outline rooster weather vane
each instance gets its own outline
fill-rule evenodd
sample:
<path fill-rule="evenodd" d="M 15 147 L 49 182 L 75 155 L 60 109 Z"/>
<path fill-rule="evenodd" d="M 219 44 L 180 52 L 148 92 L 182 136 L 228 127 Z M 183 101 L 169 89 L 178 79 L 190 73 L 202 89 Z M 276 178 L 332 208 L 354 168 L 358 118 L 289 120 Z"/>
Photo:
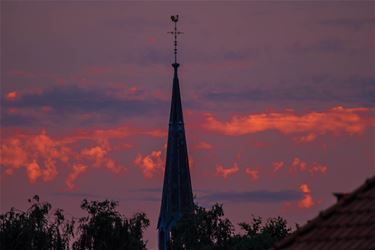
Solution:
<path fill-rule="evenodd" d="M 172 23 L 173 21 L 174 23 L 174 31 L 168 32 L 170 34 L 174 35 L 174 59 L 175 59 L 174 63 L 177 64 L 177 36 L 181 34 L 183 34 L 183 32 L 178 31 L 177 28 L 177 23 L 179 19 L 179 15 L 174 15 L 176 16 L 171 16 Z"/>

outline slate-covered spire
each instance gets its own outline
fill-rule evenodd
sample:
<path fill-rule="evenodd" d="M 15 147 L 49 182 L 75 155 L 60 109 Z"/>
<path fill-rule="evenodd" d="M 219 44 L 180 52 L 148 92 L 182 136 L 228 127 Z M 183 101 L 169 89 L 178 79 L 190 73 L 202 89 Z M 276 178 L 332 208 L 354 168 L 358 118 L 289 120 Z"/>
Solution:
<path fill-rule="evenodd" d="M 172 92 L 172 97 L 170 113 L 170 118 L 169 122 L 172 123 L 179 123 L 179 122 L 183 123 L 183 116 L 181 100 L 178 75 L 178 70 L 179 64 L 176 63 L 172 64 L 172 65 L 174 69 L 173 83 Z"/>
<path fill-rule="evenodd" d="M 158 224 L 159 236 L 159 250 L 167 250 L 171 231 L 174 226 L 182 216 L 189 213 L 193 213 L 194 208 L 191 181 L 190 177 L 188 156 L 182 109 L 178 75 L 178 69 L 179 65 L 176 61 L 176 55 L 175 57 L 175 61 L 172 65 L 174 70 L 172 95 L 169 124 L 167 153 L 161 206 Z M 175 24 L 175 31 L 171 34 L 175 34 L 175 39 L 177 30 L 176 23 L 178 20 L 178 16 L 174 16 L 172 20 Z M 175 41 L 175 47 L 178 43 Z"/>

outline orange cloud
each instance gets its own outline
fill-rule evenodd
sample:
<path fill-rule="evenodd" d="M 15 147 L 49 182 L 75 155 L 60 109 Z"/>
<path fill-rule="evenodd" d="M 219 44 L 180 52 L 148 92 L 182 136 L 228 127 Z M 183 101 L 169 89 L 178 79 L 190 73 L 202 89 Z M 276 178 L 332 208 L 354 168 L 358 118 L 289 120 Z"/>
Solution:
<path fill-rule="evenodd" d="M 65 182 L 66 186 L 71 190 L 75 188 L 75 181 L 78 177 L 78 176 L 87 171 L 88 167 L 86 165 L 82 164 L 74 164 L 71 172 L 68 176 Z"/>
<path fill-rule="evenodd" d="M 137 128 L 131 128 L 123 125 L 115 128 L 89 130 L 79 131 L 73 134 L 64 137 L 61 142 L 65 144 L 69 144 L 74 143 L 78 141 L 85 140 L 90 140 L 95 141 L 100 144 L 108 144 L 108 141 L 112 139 L 120 139 L 131 136 L 141 135 L 145 135 L 153 137 L 164 137 L 168 134 L 164 130 L 158 129 L 154 129 L 150 130 Z"/>
<path fill-rule="evenodd" d="M 34 160 L 32 163 L 28 164 L 26 170 L 27 168 L 27 175 L 29 179 L 30 183 L 35 183 L 38 178 L 42 175 L 41 170 L 37 162 Z"/>
<path fill-rule="evenodd" d="M 119 174 L 123 168 L 117 165 L 115 161 L 107 156 L 108 150 L 109 152 L 109 147 L 108 147 L 104 146 L 96 146 L 89 148 L 84 149 L 81 151 L 81 155 L 85 157 L 89 158 L 95 161 L 95 166 L 98 167 L 103 166 L 112 172 L 116 174 Z"/>
<path fill-rule="evenodd" d="M 57 176 L 58 172 L 57 173 L 56 163 L 53 159 L 49 158 L 44 161 L 45 167 L 43 170 L 42 175 L 43 173 L 43 180 L 46 181 L 51 181 Z"/>
<path fill-rule="evenodd" d="M 246 168 L 245 173 L 246 171 L 246 173 L 250 178 L 252 181 L 256 181 L 260 178 L 259 174 L 259 170 L 252 169 L 250 168 Z"/>
<path fill-rule="evenodd" d="M 17 97 L 17 92 L 15 91 L 11 92 L 10 92 L 6 94 L 6 100 L 10 101 L 14 101 Z"/>
<path fill-rule="evenodd" d="M 154 130 L 144 131 L 146 132 L 141 132 L 141 134 L 142 134 L 154 137 L 161 138 L 166 137 L 167 135 L 167 134 L 166 130 L 158 129 L 152 129 Z"/>
<path fill-rule="evenodd" d="M 235 162 L 233 165 L 233 166 L 226 168 L 222 167 L 224 166 L 219 164 L 217 165 L 216 166 L 216 175 L 224 177 L 225 179 L 233 175 L 239 171 L 240 169 L 237 163 Z"/>
<path fill-rule="evenodd" d="M 196 146 L 197 149 L 208 150 L 212 149 L 213 147 L 212 145 L 206 142 L 202 141 L 203 142 L 198 143 Z"/>
<path fill-rule="evenodd" d="M 303 161 L 297 157 L 295 157 L 292 162 L 291 166 L 289 167 L 289 171 L 292 173 L 303 172 L 307 172 L 311 175 L 320 174 L 326 174 L 328 170 L 328 166 L 323 164 L 318 164 L 320 163 L 315 162 L 309 165 L 307 162 Z"/>
<path fill-rule="evenodd" d="M 314 141 L 316 139 L 317 135 L 313 133 L 311 133 L 305 136 L 297 137 L 294 140 L 298 143 L 306 143 Z"/>
<path fill-rule="evenodd" d="M 313 206 L 318 203 L 312 198 L 311 191 L 308 185 L 306 184 L 301 184 L 299 188 L 300 188 L 300 190 L 304 195 L 304 197 L 298 202 L 298 206 L 301 208 L 309 208 Z"/>
<path fill-rule="evenodd" d="M 299 171 L 304 172 L 307 168 L 307 163 L 303 161 L 296 157 L 297 158 L 294 158 L 290 167 L 290 171 L 294 172 Z"/>
<path fill-rule="evenodd" d="M 212 114 L 206 114 L 206 122 L 204 126 L 206 129 L 222 133 L 226 135 L 236 136 L 261 132 L 269 130 L 276 130 L 286 134 L 306 134 L 299 138 L 299 142 L 309 142 L 315 140 L 316 136 L 329 133 L 336 134 L 342 133 L 353 134 L 360 134 L 368 127 L 373 125 L 371 119 L 362 114 L 368 114 L 372 112 L 372 109 L 366 108 L 346 108 L 339 106 L 323 112 L 312 112 L 302 115 L 295 114 L 294 111 L 288 111 L 281 113 L 277 113 L 273 112 L 269 113 L 254 114 L 240 117 L 236 116 L 229 121 L 225 122 L 218 121 Z"/>
<path fill-rule="evenodd" d="M 97 130 L 93 133 L 83 133 L 78 136 L 67 136 L 58 139 L 50 137 L 44 129 L 40 134 L 26 134 L 19 131 L 14 136 L 8 136 L 1 141 L 1 145 L 0 164 L 5 168 L 4 175 L 11 175 L 20 168 L 25 168 L 30 183 L 34 183 L 40 179 L 45 182 L 54 180 L 58 175 L 58 165 L 63 166 L 72 167 L 78 164 L 82 164 L 87 165 L 87 161 L 92 160 L 96 166 L 103 167 L 116 174 L 120 173 L 125 168 L 117 165 L 115 161 L 110 158 L 108 154 L 111 148 L 107 136 L 119 135 L 123 136 L 124 130 L 111 130 L 105 131 L 101 130 Z M 72 144 L 90 140 L 99 144 L 79 150 Z"/>
<path fill-rule="evenodd" d="M 283 161 L 277 161 L 279 162 L 274 162 L 272 165 L 273 169 L 273 173 L 277 173 L 279 171 L 283 168 L 284 168 L 285 164 Z"/>
<path fill-rule="evenodd" d="M 310 193 L 311 191 L 307 184 L 301 184 L 300 187 L 301 192 L 306 193 Z"/>
<path fill-rule="evenodd" d="M 115 174 L 119 174 L 124 168 L 121 167 L 116 164 L 114 160 L 110 159 L 107 159 L 105 165 L 106 168 Z"/>
<path fill-rule="evenodd" d="M 31 183 L 33 183 L 37 180 L 39 176 L 42 176 L 44 181 L 52 181 L 57 175 L 56 161 L 58 160 L 65 163 L 68 161 L 69 150 L 55 142 L 47 135 L 45 131 L 42 131 L 42 133 L 37 135 L 20 135 L 2 140 L 1 149 L 2 153 L 1 154 L 0 162 L 6 169 L 6 174 L 13 174 L 15 170 L 21 167 L 25 167 L 27 171 Z"/>
<path fill-rule="evenodd" d="M 11 169 L 16 169 L 21 167 L 24 166 L 28 159 L 26 150 L 24 148 L 21 140 L 17 138 L 10 138 L 9 140 L 3 141 L 6 143 L 2 143 L 1 148 L 0 160 L 0 164 Z M 13 171 L 9 170 L 7 174 L 11 174 Z"/>
<path fill-rule="evenodd" d="M 89 157 L 94 159 L 95 161 L 95 165 L 98 166 L 102 163 L 103 159 L 105 156 L 107 152 L 105 149 L 99 146 L 95 146 L 95 147 L 83 149 L 81 152 L 81 155 Z"/>
<path fill-rule="evenodd" d="M 329 168 L 325 165 L 319 164 L 315 162 L 314 162 L 311 167 L 310 166 L 309 173 L 312 175 L 316 174 L 314 173 L 326 174 L 326 173 L 328 169 Z"/>
<path fill-rule="evenodd" d="M 161 174 L 164 168 L 164 162 L 161 157 L 162 152 L 160 150 L 158 151 L 152 151 L 151 154 L 147 155 L 143 157 L 141 154 L 137 154 L 136 159 L 135 157 L 134 164 L 136 165 L 141 169 L 142 173 L 145 178 L 152 178 L 154 175 Z"/>

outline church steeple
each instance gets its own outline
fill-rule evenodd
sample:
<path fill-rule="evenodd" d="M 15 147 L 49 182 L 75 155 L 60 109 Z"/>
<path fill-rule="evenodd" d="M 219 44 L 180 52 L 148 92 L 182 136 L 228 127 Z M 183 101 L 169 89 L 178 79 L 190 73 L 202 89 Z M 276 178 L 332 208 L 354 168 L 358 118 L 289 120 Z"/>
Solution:
<path fill-rule="evenodd" d="M 170 114 L 170 118 L 169 122 L 172 123 L 176 123 L 180 122 L 183 123 L 183 117 L 181 100 L 180 93 L 179 83 L 178 74 L 178 70 L 179 64 L 176 63 L 172 64 L 172 65 L 174 69 L 173 83 L 172 92 L 172 97 Z"/>
<path fill-rule="evenodd" d="M 192 189 L 190 176 L 188 156 L 182 109 L 178 75 L 177 50 L 177 35 L 182 33 L 177 30 L 178 15 L 170 17 L 176 26 L 172 33 L 175 39 L 174 44 L 174 56 L 175 61 L 172 65 L 174 70 L 170 116 L 169 122 L 168 141 L 166 161 L 164 177 L 163 189 L 161 206 L 158 224 L 159 238 L 159 250 L 167 250 L 171 231 L 180 218 L 185 214 L 192 213 L 194 209 Z"/>

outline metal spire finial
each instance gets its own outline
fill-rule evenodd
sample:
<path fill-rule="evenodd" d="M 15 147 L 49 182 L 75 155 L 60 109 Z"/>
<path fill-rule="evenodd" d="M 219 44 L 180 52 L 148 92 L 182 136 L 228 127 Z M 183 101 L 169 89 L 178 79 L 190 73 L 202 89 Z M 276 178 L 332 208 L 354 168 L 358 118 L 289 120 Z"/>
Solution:
<path fill-rule="evenodd" d="M 177 36 L 181 34 L 183 34 L 183 32 L 178 31 L 177 28 L 177 24 L 179 17 L 178 13 L 177 15 L 173 16 L 171 16 L 171 19 L 175 26 L 174 27 L 174 31 L 168 32 L 170 34 L 174 35 L 174 60 L 175 58 L 174 64 L 178 65 L 177 64 Z"/>

